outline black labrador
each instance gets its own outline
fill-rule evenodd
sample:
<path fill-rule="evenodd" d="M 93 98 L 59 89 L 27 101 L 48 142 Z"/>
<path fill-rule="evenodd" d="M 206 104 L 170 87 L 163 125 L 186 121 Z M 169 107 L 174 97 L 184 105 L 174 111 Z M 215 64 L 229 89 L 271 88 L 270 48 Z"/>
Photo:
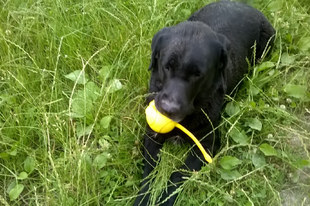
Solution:
<path fill-rule="evenodd" d="M 262 56 L 266 48 L 272 46 L 275 33 L 275 30 L 263 14 L 259 11 L 245 4 L 227 1 L 223 1 L 209 4 L 191 15 L 188 20 L 177 25 L 161 29 L 153 38 L 151 62 L 149 68 L 152 72 L 149 92 L 155 94 L 147 98 L 147 103 L 154 99 L 156 108 L 162 113 L 181 124 L 193 133 L 200 141 L 208 153 L 214 155 L 221 145 L 219 139 L 212 129 L 217 127 L 220 119 L 220 114 L 225 95 L 229 95 L 244 76 L 248 69 L 248 60 L 253 60 L 253 49 L 255 44 L 256 58 L 258 59 Z M 148 127 L 144 139 L 144 158 L 145 162 L 142 187 L 134 204 L 143 206 L 150 205 L 149 180 L 148 176 L 155 166 L 158 159 L 158 154 L 165 140 L 170 139 L 178 140 L 180 138 L 193 144 L 192 140 L 185 134 L 177 129 L 167 134 L 157 134 Z M 182 184 L 184 174 L 180 172 L 175 172 L 171 175 L 168 187 L 156 204 L 167 205 L 173 205 L 177 195 L 172 193 Z M 204 158 L 198 147 L 194 146 L 181 169 L 198 171 L 202 168 Z"/>

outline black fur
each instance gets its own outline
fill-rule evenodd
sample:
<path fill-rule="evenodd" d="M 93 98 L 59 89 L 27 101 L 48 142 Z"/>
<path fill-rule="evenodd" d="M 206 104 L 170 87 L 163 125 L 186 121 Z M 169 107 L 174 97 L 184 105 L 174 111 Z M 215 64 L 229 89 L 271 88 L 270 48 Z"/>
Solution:
<path fill-rule="evenodd" d="M 256 43 L 256 58 L 261 57 L 266 46 L 272 46 L 275 30 L 261 12 L 247 5 L 235 2 L 222 1 L 208 5 L 193 14 L 188 20 L 175 26 L 163 28 L 153 37 L 151 62 L 149 68 L 152 72 L 149 92 L 155 94 L 147 98 L 147 103 L 154 99 L 156 107 L 160 112 L 183 125 L 197 137 L 208 153 L 214 155 L 221 145 L 217 134 L 212 133 L 208 136 L 213 127 L 217 127 L 220 117 L 221 108 L 226 94 L 230 94 L 246 73 L 248 68 L 247 58 L 251 61 L 254 43 Z M 178 136 L 193 144 L 192 140 L 182 132 L 176 129 L 167 134 L 158 134 L 147 127 L 144 142 L 144 154 L 145 162 L 142 186 L 134 205 L 149 205 L 149 196 L 147 192 L 149 188 L 148 176 L 155 166 L 158 159 L 157 155 L 165 140 L 174 136 Z M 189 154 L 181 169 L 196 171 L 200 170 L 203 164 L 203 155 L 195 145 L 194 152 Z M 171 176 L 169 186 L 158 202 L 163 201 L 179 187 L 182 181 L 182 176 L 186 175 L 176 171 Z M 162 205 L 173 205 L 177 195 L 174 195 Z M 202 108 L 208 117 L 203 113 Z"/>

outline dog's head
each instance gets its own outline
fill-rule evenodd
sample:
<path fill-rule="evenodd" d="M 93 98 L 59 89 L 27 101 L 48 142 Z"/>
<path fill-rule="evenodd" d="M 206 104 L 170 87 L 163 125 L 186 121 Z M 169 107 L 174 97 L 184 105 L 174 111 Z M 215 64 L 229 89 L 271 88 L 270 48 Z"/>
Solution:
<path fill-rule="evenodd" d="M 152 72 L 152 77 L 155 82 L 151 82 L 150 89 L 152 92 L 152 87 L 156 87 L 154 91 L 158 92 L 155 98 L 156 107 L 159 111 L 175 121 L 179 122 L 194 111 L 201 108 L 195 108 L 195 99 L 200 97 L 200 93 L 210 91 L 215 82 L 224 81 L 220 83 L 224 84 L 225 69 L 227 62 L 227 56 L 228 40 L 223 36 L 215 32 L 208 26 L 200 22 L 184 22 L 175 26 L 164 28 L 157 33 L 153 38 L 152 43 L 152 53 L 151 62 L 149 68 Z"/>

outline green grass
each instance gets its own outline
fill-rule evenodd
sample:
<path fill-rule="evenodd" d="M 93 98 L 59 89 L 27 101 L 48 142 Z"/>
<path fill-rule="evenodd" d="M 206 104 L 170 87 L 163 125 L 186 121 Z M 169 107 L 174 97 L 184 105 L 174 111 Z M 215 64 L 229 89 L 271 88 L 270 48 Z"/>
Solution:
<path fill-rule="evenodd" d="M 147 94 L 149 73 L 147 69 L 150 59 L 150 45 L 152 37 L 159 29 L 185 20 L 190 14 L 210 1 L 195 0 L 115 1 L 58 1 L 13 0 L 0 2 L 0 205 L 132 205 L 137 194 L 142 176 L 142 137 L 145 125 L 144 108 L 144 99 Z M 310 17 L 308 1 L 285 0 L 252 0 L 248 2 L 265 13 L 277 30 L 275 45 L 270 57 L 266 57 L 263 64 L 257 63 L 251 70 L 234 97 L 226 99 L 230 102 L 223 111 L 220 129 L 223 146 L 213 165 L 207 165 L 187 179 L 177 200 L 177 205 L 203 205 L 207 202 L 212 205 L 310 205 L 310 157 L 309 153 L 310 141 L 310 83 L 310 54 Z M 161 161 L 157 168 L 158 175 L 151 174 L 155 180 L 150 191 L 154 202 L 165 187 L 172 171 L 178 170 L 189 149 L 188 145 L 173 146 L 166 143 L 160 157 Z"/>

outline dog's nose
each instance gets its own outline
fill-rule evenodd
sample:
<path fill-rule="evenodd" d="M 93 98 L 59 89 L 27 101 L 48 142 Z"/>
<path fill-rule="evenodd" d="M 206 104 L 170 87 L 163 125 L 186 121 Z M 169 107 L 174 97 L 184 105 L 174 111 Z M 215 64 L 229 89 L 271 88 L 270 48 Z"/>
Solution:
<path fill-rule="evenodd" d="M 166 99 L 162 99 L 160 102 L 160 106 L 162 111 L 161 112 L 165 115 L 169 117 L 173 116 L 173 114 L 175 114 L 179 112 L 180 112 L 180 105 L 174 102 L 175 101 L 170 101 Z"/>

